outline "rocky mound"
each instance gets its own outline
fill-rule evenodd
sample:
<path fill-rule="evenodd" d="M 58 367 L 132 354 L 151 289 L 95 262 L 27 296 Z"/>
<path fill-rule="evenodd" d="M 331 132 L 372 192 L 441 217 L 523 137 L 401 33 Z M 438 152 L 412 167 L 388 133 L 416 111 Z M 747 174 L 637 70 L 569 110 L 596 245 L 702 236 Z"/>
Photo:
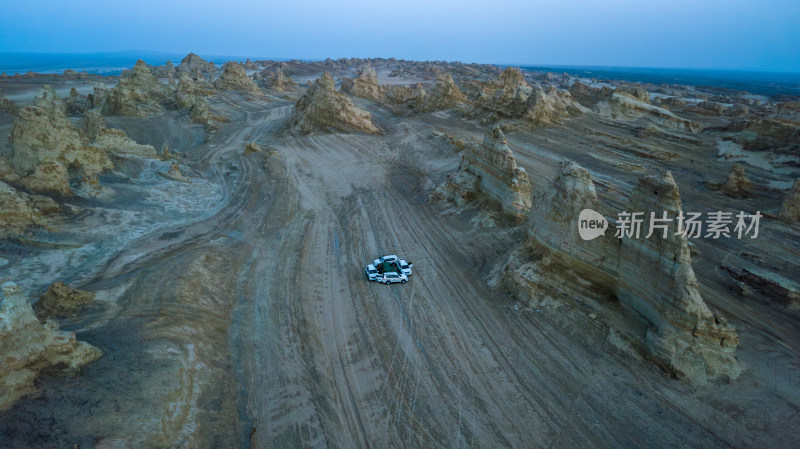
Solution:
<path fill-rule="evenodd" d="M 756 118 L 737 121 L 731 125 L 730 130 L 735 131 L 734 140 L 742 145 L 744 149 L 754 151 L 768 151 L 800 155 L 800 122 L 786 119 Z"/>
<path fill-rule="evenodd" d="M 190 117 L 194 122 L 206 125 L 210 125 L 213 118 L 211 111 L 205 99 L 208 90 L 202 87 L 201 83 L 196 81 L 184 74 L 179 81 L 177 91 L 177 102 L 179 107 L 189 109 Z"/>
<path fill-rule="evenodd" d="M 532 125 L 537 126 L 557 123 L 560 119 L 581 114 L 586 110 L 583 106 L 573 100 L 569 92 L 564 90 L 558 90 L 552 86 L 545 92 L 543 88 L 538 84 L 533 87 L 532 93 L 525 102 L 525 112 L 522 118 L 523 122 Z"/>
<path fill-rule="evenodd" d="M 0 114 L 15 115 L 18 111 L 16 104 L 11 100 L 3 97 L 2 93 L 0 93 Z"/>
<path fill-rule="evenodd" d="M 386 95 L 386 99 L 389 104 L 403 108 L 409 112 L 416 111 L 423 109 L 425 104 L 426 92 L 420 82 L 412 86 L 406 85 L 391 85 L 387 87 Z"/>
<path fill-rule="evenodd" d="M 665 127 L 669 127 L 678 129 L 693 133 L 699 131 L 700 127 L 692 121 L 680 118 L 671 112 L 662 108 L 645 103 L 636 98 L 627 94 L 614 92 L 608 100 L 601 102 L 597 104 L 595 110 L 602 116 L 618 119 L 634 119 L 643 118 Z"/>
<path fill-rule="evenodd" d="M 170 89 L 168 85 L 159 82 L 149 69 L 144 61 L 138 60 L 133 69 L 122 76 L 116 86 L 111 89 L 106 100 L 106 109 L 112 114 L 142 117 L 156 115 L 164 111 L 162 104 L 170 95 Z"/>
<path fill-rule="evenodd" d="M 739 198 L 749 196 L 753 183 L 746 177 L 743 166 L 739 164 L 735 164 L 732 168 L 725 182 L 718 186 L 719 190 L 731 197 Z"/>
<path fill-rule="evenodd" d="M 646 104 L 650 104 L 650 96 L 648 92 L 645 88 L 640 85 L 632 84 L 623 84 L 616 88 L 614 92 L 617 93 L 627 95 L 638 100 L 639 101 Z"/>
<path fill-rule="evenodd" d="M 266 88 L 281 92 L 287 92 L 295 90 L 297 88 L 297 84 L 290 78 L 285 76 L 283 71 L 279 66 L 273 71 L 268 71 L 264 70 L 257 73 L 257 81 L 261 81 L 261 85 Z"/>
<path fill-rule="evenodd" d="M 599 88 L 592 87 L 576 80 L 569 89 L 572 98 L 579 102 L 586 107 L 594 107 L 597 103 L 607 101 L 611 96 L 614 91 L 610 88 L 606 86 Z"/>
<path fill-rule="evenodd" d="M 31 195 L 18 191 L 0 180 L 0 239 L 4 239 L 8 236 L 21 234 L 28 227 L 34 225 L 42 225 L 48 223 L 48 217 L 58 213 L 60 209 L 52 199 L 43 196 Z"/>
<path fill-rule="evenodd" d="M 498 207 L 503 214 L 516 223 L 527 217 L 531 204 L 531 186 L 525 169 L 517 166 L 515 158 L 500 128 L 496 126 L 485 135 L 482 145 L 469 145 L 463 153 L 461 162 L 456 173 L 448 176 L 447 181 L 432 192 L 431 199 L 452 201 L 459 207 L 464 207 L 473 201 L 485 200 Z"/>
<path fill-rule="evenodd" d="M 554 123 L 565 117 L 581 114 L 586 109 L 573 100 L 568 91 L 558 91 L 555 87 L 551 87 L 547 92 L 539 85 L 530 86 L 525 80 L 519 68 L 507 68 L 500 74 L 498 79 L 478 88 L 474 109 L 467 114 L 472 118 L 479 118 L 481 123 L 488 124 L 514 120 L 524 124 L 536 126 Z"/>
<path fill-rule="evenodd" d="M 251 92 L 258 92 L 259 88 L 255 83 L 252 78 L 247 75 L 242 65 L 235 62 L 226 62 L 223 66 L 223 72 L 215 82 L 214 85 L 217 89 L 226 90 L 241 90 Z"/>
<path fill-rule="evenodd" d="M 654 229 L 654 235 L 646 238 L 649 231 L 646 221 L 639 238 L 625 237 L 620 240 L 608 234 L 589 240 L 580 239 L 578 217 L 584 209 L 598 210 L 597 195 L 589 173 L 575 163 L 563 162 L 557 176 L 534 207 L 535 222 L 530 229 L 524 246 L 511 254 L 507 262 L 497 268 L 492 284 L 504 287 L 520 301 L 539 306 L 549 301 L 567 301 L 580 306 L 592 305 L 608 315 L 609 321 L 640 341 L 641 347 L 669 372 L 694 382 L 738 376 L 740 369 L 734 355 L 739 337 L 722 317 L 711 313 L 700 296 L 686 237 L 676 232 L 674 219 L 663 229 Z M 660 214 L 665 210 L 673 219 L 682 208 L 677 186 L 670 173 L 665 171 L 662 175 L 642 177 L 634 190 L 625 210 Z M 615 298 L 633 313 L 627 319 L 602 309 Z M 647 323 L 637 324 L 638 317 L 644 317 Z"/>
<path fill-rule="evenodd" d="M 78 148 L 82 145 L 79 133 L 71 124 L 66 115 L 66 107 L 62 99 L 58 96 L 50 85 L 44 85 L 42 90 L 35 98 L 33 104 L 20 111 L 14 122 L 10 137 L 12 151 L 10 162 L 19 175 L 23 176 L 33 171 L 40 162 L 46 159 L 56 160 L 68 150 Z"/>
<path fill-rule="evenodd" d="M 34 307 L 36 315 L 43 321 L 48 318 L 61 318 L 74 316 L 85 310 L 95 303 L 95 294 L 91 292 L 71 288 L 60 282 L 56 282 L 50 286 L 44 294 L 39 298 Z"/>
<path fill-rule="evenodd" d="M 352 95 L 370 100 L 379 103 L 383 102 L 385 95 L 385 89 L 378 84 L 378 79 L 376 71 L 369 65 L 362 68 L 358 76 L 352 80 L 347 79 L 342 81 L 342 91 L 349 93 Z"/>
<path fill-rule="evenodd" d="M 372 122 L 370 113 L 355 106 L 350 98 L 345 94 L 336 92 L 333 78 L 331 74 L 326 72 L 319 78 L 297 102 L 288 123 L 287 128 L 305 134 L 317 131 L 327 132 L 335 130 L 348 132 L 352 131 L 375 134 L 380 132 Z"/>
<path fill-rule="evenodd" d="M 459 106 L 467 102 L 466 96 L 459 90 L 450 74 L 442 74 L 437 77 L 436 84 L 433 90 L 425 97 L 425 101 L 422 110 L 428 112 L 451 109 Z"/>
<path fill-rule="evenodd" d="M 780 208 L 779 213 L 780 218 L 790 223 L 797 222 L 800 218 L 800 178 L 795 180 L 791 189 L 784 200 Z"/>
<path fill-rule="evenodd" d="M 61 331 L 55 322 L 49 321 L 44 324 L 40 323 L 27 299 L 14 282 L 7 282 L 2 285 L 3 300 L 0 304 L 0 411 L 8 409 L 20 398 L 36 391 L 34 382 L 42 371 L 58 371 L 70 374 L 76 374 L 82 366 L 101 357 L 103 352 L 88 343 L 77 341 L 74 333 Z"/>
<path fill-rule="evenodd" d="M 211 62 L 205 61 L 204 59 L 193 53 L 189 53 L 186 57 L 183 58 L 177 70 L 179 74 L 185 74 L 191 77 L 193 76 L 199 79 L 201 74 L 208 74 L 215 73 L 217 70 L 216 66 Z"/>

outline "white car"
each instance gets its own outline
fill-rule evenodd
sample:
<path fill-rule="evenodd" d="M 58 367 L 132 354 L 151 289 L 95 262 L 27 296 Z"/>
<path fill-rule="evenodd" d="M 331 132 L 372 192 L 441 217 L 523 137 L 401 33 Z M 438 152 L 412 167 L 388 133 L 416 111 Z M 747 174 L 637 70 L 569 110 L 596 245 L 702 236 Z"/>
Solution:
<path fill-rule="evenodd" d="M 407 276 L 401 273 L 391 272 L 386 272 L 378 281 L 388 285 L 392 283 L 398 283 L 405 284 L 408 280 Z"/>
<path fill-rule="evenodd" d="M 395 261 L 400 259 L 397 255 L 386 255 L 374 260 L 373 265 L 377 267 L 379 265 L 384 262 L 390 262 Z"/>
<path fill-rule="evenodd" d="M 411 264 L 401 259 L 399 262 L 400 269 L 403 275 L 409 276 L 412 274 L 412 270 L 413 264 Z"/>
<path fill-rule="evenodd" d="M 381 276 L 378 272 L 374 265 L 370 264 L 366 267 L 365 271 L 366 275 L 370 281 L 377 281 Z"/>

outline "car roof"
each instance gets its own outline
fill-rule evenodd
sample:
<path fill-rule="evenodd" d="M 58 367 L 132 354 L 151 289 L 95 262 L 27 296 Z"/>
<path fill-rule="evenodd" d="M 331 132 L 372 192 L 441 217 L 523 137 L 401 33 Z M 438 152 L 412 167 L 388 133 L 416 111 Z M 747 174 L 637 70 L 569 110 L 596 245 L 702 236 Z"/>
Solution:
<path fill-rule="evenodd" d="M 393 272 L 386 272 L 385 271 L 384 276 L 394 275 L 399 276 L 400 274 L 401 273 Z"/>
<path fill-rule="evenodd" d="M 375 266 L 372 264 L 368 264 L 367 267 L 367 269 L 370 269 L 375 270 Z"/>
<path fill-rule="evenodd" d="M 400 258 L 396 255 L 384 255 L 386 256 L 382 256 L 381 259 L 386 260 L 394 259 L 398 259 Z"/>

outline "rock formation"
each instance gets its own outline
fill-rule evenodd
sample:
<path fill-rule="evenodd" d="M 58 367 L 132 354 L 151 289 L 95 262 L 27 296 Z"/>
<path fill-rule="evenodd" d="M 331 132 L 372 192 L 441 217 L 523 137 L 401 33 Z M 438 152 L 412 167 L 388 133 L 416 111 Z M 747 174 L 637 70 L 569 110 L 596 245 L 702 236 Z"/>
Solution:
<path fill-rule="evenodd" d="M 75 88 L 73 87 L 70 91 L 69 97 L 65 98 L 66 113 L 72 115 L 82 115 L 85 111 L 91 107 L 88 97 L 84 95 L 79 94 Z"/>
<path fill-rule="evenodd" d="M 328 132 L 332 130 L 364 132 L 370 134 L 376 134 L 380 132 L 372 122 L 370 113 L 355 106 L 350 98 L 345 94 L 336 92 L 332 74 L 325 72 L 297 102 L 288 123 L 287 128 L 306 134 L 316 131 Z"/>
<path fill-rule="evenodd" d="M 181 74 L 185 74 L 199 78 L 199 74 L 207 74 L 216 72 L 216 66 L 211 62 L 205 61 L 204 59 L 193 53 L 189 53 L 186 57 L 183 58 L 178 68 L 178 72 Z"/>
<path fill-rule="evenodd" d="M 636 99 L 645 104 L 650 104 L 650 96 L 646 89 L 640 85 L 630 84 L 623 84 L 618 87 L 615 90 L 616 93 L 624 94 Z"/>
<path fill-rule="evenodd" d="M 631 95 L 623 93 L 614 92 L 608 100 L 598 103 L 595 109 L 600 115 L 617 119 L 633 119 L 644 118 L 663 126 L 679 129 L 692 133 L 699 131 L 699 126 L 690 120 L 680 118 L 671 112 L 662 108 L 645 103 Z"/>
<path fill-rule="evenodd" d="M 255 83 L 252 78 L 247 75 L 242 65 L 235 62 L 226 62 L 223 66 L 223 72 L 215 82 L 214 85 L 217 89 L 228 90 L 241 90 L 249 92 L 258 92 L 259 88 Z"/>
<path fill-rule="evenodd" d="M 600 102 L 607 101 L 611 97 L 613 90 L 606 86 L 599 88 L 592 87 L 577 81 L 569 89 L 572 98 L 579 102 L 586 107 L 593 107 Z"/>
<path fill-rule="evenodd" d="M 123 74 L 116 86 L 110 90 L 106 103 L 106 107 L 111 114 L 142 117 L 156 115 L 164 111 L 162 104 L 170 95 L 170 90 L 168 85 L 159 82 L 142 60 L 138 60 L 134 67 L 130 72 Z"/>
<path fill-rule="evenodd" d="M 700 296 L 698 283 L 691 265 L 691 257 L 686 236 L 676 232 L 676 222 L 672 220 L 664 233 L 656 229 L 652 238 L 638 239 L 623 238 L 621 242 L 618 271 L 619 275 L 618 299 L 645 317 L 650 324 L 645 337 L 646 346 L 656 360 L 677 376 L 695 380 L 716 379 L 724 376 L 737 377 L 740 370 L 734 356 L 739 337 L 722 317 L 711 313 Z M 668 171 L 658 176 L 647 176 L 639 179 L 625 210 L 660 214 L 665 210 L 669 217 L 675 217 L 682 209 L 680 195 L 674 180 Z"/>
<path fill-rule="evenodd" d="M 578 230 L 578 216 L 583 209 L 598 210 L 597 197 L 590 175 L 575 163 L 563 162 L 557 176 L 534 207 L 535 222 L 529 231 L 528 239 L 524 247 L 512 253 L 507 262 L 499 267 L 492 282 L 507 289 L 519 300 L 536 304 L 540 301 L 556 298 L 579 304 L 598 304 L 598 300 L 618 300 L 631 314 L 631 319 L 611 321 L 625 323 L 644 318 L 645 322 L 641 331 L 629 327 L 628 332 L 641 333 L 637 335 L 647 353 L 666 369 L 678 377 L 701 383 L 707 380 L 738 376 L 740 369 L 734 355 L 738 342 L 738 335 L 721 316 L 712 314 L 700 296 L 686 237 L 676 233 L 676 221 L 672 220 L 663 229 L 653 229 L 653 235 L 647 238 L 649 227 L 646 221 L 639 238 L 630 237 L 616 238 L 608 234 L 586 241 L 580 238 Z M 660 175 L 642 177 L 634 190 L 625 210 L 643 212 L 647 218 L 652 211 L 660 217 L 664 210 L 673 219 L 682 208 L 677 186 L 668 171 Z"/>
<path fill-rule="evenodd" d="M 12 282 L 7 282 L 1 285 L 4 298 L 0 306 L 0 412 L 9 409 L 19 398 L 36 391 L 34 382 L 41 372 L 57 370 L 69 374 L 77 374 L 81 366 L 96 360 L 102 356 L 102 351 L 87 343 L 77 341 L 74 333 L 61 331 L 55 322 L 49 321 L 43 324 L 38 320 L 30 304 L 17 285 Z"/>
<path fill-rule="evenodd" d="M 194 122 L 206 125 L 210 125 L 213 118 L 209 107 L 205 99 L 207 92 L 200 84 L 184 74 L 181 77 L 178 84 L 177 101 L 179 107 L 189 109 L 191 118 Z"/>
<path fill-rule="evenodd" d="M 0 93 L 0 114 L 15 115 L 18 111 L 17 107 L 13 101 L 2 96 L 2 93 Z"/>
<path fill-rule="evenodd" d="M 502 122 L 508 120 L 516 120 L 524 124 L 535 126 L 550 124 L 558 121 L 562 118 L 580 114 L 585 108 L 573 100 L 568 91 L 558 91 L 555 87 L 551 87 L 546 93 L 540 85 L 529 86 L 518 68 L 507 68 L 499 75 L 499 79 L 482 88 L 476 99 L 476 107 L 468 115 L 472 117 L 480 118 L 481 123 L 488 124 Z"/>
<path fill-rule="evenodd" d="M 352 80 L 343 80 L 342 85 L 342 90 L 352 95 L 370 100 L 379 103 L 383 102 L 385 95 L 385 89 L 378 84 L 378 79 L 376 71 L 369 65 L 362 68 L 358 76 Z"/>
<path fill-rule="evenodd" d="M 745 176 L 743 165 L 736 164 L 732 168 L 725 182 L 720 185 L 719 188 L 722 192 L 729 196 L 738 198 L 748 196 L 754 184 Z"/>
<path fill-rule="evenodd" d="M 446 199 L 454 202 L 457 206 L 462 207 L 473 201 L 484 199 L 498 206 L 501 212 L 515 222 L 519 222 L 527 216 L 531 206 L 531 186 L 526 171 L 522 168 L 517 166 L 515 157 L 507 144 L 506 139 L 499 127 L 495 127 L 486 134 L 482 146 L 471 145 L 464 151 L 458 170 L 454 175 L 450 175 L 445 183 L 435 189 L 431 198 L 437 200 Z"/>
<path fill-rule="evenodd" d="M 421 110 L 425 105 L 426 92 L 420 83 L 417 83 L 413 86 L 403 85 L 392 85 L 388 86 L 386 94 L 386 99 L 389 104 L 407 109 L 409 112 Z"/>
<path fill-rule="evenodd" d="M 795 180 L 791 189 L 784 200 L 779 211 L 779 217 L 783 220 L 792 223 L 797 222 L 800 218 L 800 178 Z"/>
<path fill-rule="evenodd" d="M 30 226 L 45 224 L 49 215 L 58 214 L 59 206 L 50 198 L 36 195 L 31 195 L 18 191 L 0 180 L 0 240 L 10 235 L 18 235 Z"/>
<path fill-rule="evenodd" d="M 61 98 L 57 96 L 52 87 L 45 84 L 40 94 L 35 97 L 33 105 L 27 107 L 21 110 L 14 122 L 10 137 L 12 151 L 10 162 L 19 175 L 23 176 L 34 170 L 39 163 L 46 159 L 56 160 L 68 150 L 81 147 L 81 140 L 78 132 L 67 119 L 65 105 Z"/>
<path fill-rule="evenodd" d="M 51 194 L 56 194 L 69 197 L 72 193 L 69 182 L 69 174 L 66 167 L 67 163 L 63 157 L 57 160 L 49 159 L 45 159 L 39 163 L 31 174 L 21 179 L 20 183 L 30 191 Z"/>
<path fill-rule="evenodd" d="M 270 72 L 265 70 L 257 73 L 257 80 L 260 80 L 263 87 L 280 92 L 287 92 L 295 90 L 297 88 L 297 84 L 290 78 L 285 76 L 283 71 L 279 66 L 275 70 Z"/>
<path fill-rule="evenodd" d="M 467 102 L 466 96 L 459 90 L 450 74 L 442 74 L 437 77 L 436 84 L 433 90 L 425 97 L 425 101 L 422 110 L 428 112 L 444 110 L 454 108 Z"/>
<path fill-rule="evenodd" d="M 129 138 L 125 132 L 119 129 L 107 128 L 102 128 L 96 135 L 91 147 L 99 149 L 104 153 L 109 153 L 117 155 L 133 156 L 154 159 L 158 156 L 153 146 L 140 144 Z"/>
<path fill-rule="evenodd" d="M 95 303 L 95 294 L 91 292 L 71 288 L 60 282 L 56 282 L 50 286 L 44 294 L 39 299 L 33 307 L 38 318 L 43 321 L 49 318 L 57 318 L 72 317 L 83 311 Z"/>
<path fill-rule="evenodd" d="M 730 126 L 730 131 L 735 131 L 734 140 L 742 145 L 744 149 L 754 151 L 768 151 L 782 153 L 800 154 L 800 122 L 787 119 L 767 118 L 754 118 L 747 120 L 738 120 Z"/>
<path fill-rule="evenodd" d="M 545 125 L 558 122 L 561 118 L 573 116 L 581 114 L 585 108 L 573 100 L 569 92 L 564 90 L 560 91 L 551 86 L 546 93 L 543 88 L 538 84 L 533 87 L 533 91 L 526 101 L 525 106 L 525 112 L 522 119 L 525 123 L 536 126 Z"/>

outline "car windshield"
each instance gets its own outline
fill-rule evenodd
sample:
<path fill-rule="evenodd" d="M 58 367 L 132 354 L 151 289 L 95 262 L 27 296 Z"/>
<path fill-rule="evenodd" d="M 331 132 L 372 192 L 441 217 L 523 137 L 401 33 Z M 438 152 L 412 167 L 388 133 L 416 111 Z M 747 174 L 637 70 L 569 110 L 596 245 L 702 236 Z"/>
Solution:
<path fill-rule="evenodd" d="M 371 269 L 370 268 L 369 273 L 377 273 L 377 270 L 373 269 Z"/>

